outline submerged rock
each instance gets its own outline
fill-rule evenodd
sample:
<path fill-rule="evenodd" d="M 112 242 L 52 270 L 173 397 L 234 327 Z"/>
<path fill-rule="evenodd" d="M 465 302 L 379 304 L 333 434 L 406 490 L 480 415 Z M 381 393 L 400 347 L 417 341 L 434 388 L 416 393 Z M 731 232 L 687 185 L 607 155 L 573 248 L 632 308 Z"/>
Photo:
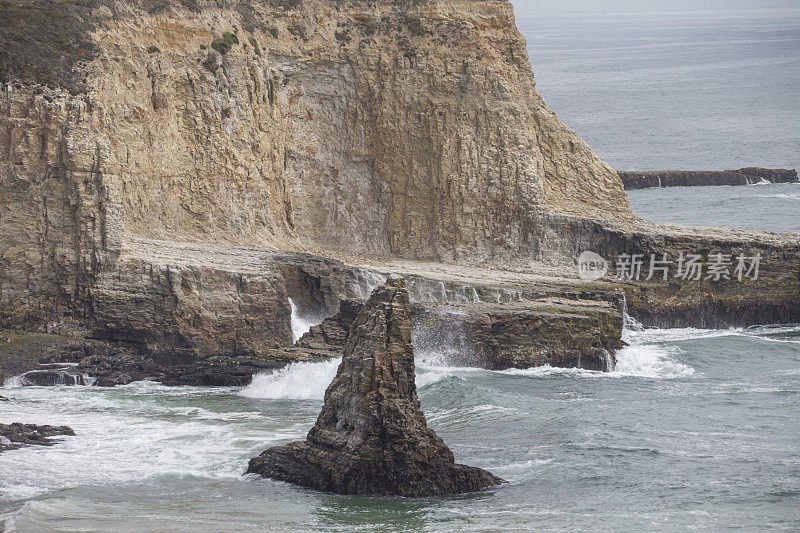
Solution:
<path fill-rule="evenodd" d="M 250 461 L 247 472 L 320 490 L 346 494 L 397 495 L 414 497 L 464 493 L 503 483 L 501 479 L 479 468 L 456 464 L 452 452 L 426 423 L 416 392 L 414 359 L 411 344 L 411 325 L 409 297 L 402 277 L 390 276 L 387 282 L 374 292 L 352 326 L 337 375 L 326 391 L 324 405 L 316 424 L 309 432 L 306 440 L 268 449 Z"/>
<path fill-rule="evenodd" d="M 50 440 L 50 437 L 59 435 L 74 436 L 74 430 L 67 426 L 56 426 L 13 423 L 11 424 L 0 424 L 0 452 L 18 448 L 24 445 L 33 445 L 50 446 L 59 442 Z"/>
<path fill-rule="evenodd" d="M 94 379 L 88 375 L 76 369 L 78 364 L 66 363 L 48 363 L 44 364 L 40 364 L 38 369 L 29 371 L 11 380 L 13 385 L 20 386 L 89 386 L 94 383 Z"/>

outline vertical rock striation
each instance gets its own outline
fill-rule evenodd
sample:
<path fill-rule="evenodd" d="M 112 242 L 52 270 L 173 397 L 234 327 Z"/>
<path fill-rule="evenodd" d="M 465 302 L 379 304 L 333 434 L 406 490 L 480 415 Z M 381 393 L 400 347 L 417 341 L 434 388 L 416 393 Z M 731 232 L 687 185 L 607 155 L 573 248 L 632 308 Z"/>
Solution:
<path fill-rule="evenodd" d="M 501 479 L 484 470 L 455 463 L 452 452 L 427 424 L 416 393 L 414 360 L 411 344 L 411 319 L 409 299 L 403 278 L 391 275 L 386 283 L 376 290 L 352 326 L 337 375 L 326 391 L 324 405 L 316 423 L 304 441 L 268 449 L 250 462 L 247 472 L 320 490 L 349 494 L 397 495 L 415 497 L 463 493 L 502 483 Z"/>

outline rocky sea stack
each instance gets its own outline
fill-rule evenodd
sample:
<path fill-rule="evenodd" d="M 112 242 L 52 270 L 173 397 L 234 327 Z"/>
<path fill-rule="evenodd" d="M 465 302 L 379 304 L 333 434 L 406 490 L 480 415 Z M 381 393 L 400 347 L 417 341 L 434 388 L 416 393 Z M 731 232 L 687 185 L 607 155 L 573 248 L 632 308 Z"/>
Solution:
<path fill-rule="evenodd" d="M 456 464 L 452 452 L 427 424 L 416 393 L 414 357 L 411 342 L 411 318 L 409 298 L 402 276 L 390 276 L 385 284 L 376 289 L 350 329 L 342 360 L 336 376 L 326 391 L 323 409 L 305 441 L 268 449 L 250 461 L 247 472 L 320 490 L 344 494 L 395 495 L 414 497 L 445 495 L 474 491 L 502 483 L 501 479 L 479 468 Z"/>

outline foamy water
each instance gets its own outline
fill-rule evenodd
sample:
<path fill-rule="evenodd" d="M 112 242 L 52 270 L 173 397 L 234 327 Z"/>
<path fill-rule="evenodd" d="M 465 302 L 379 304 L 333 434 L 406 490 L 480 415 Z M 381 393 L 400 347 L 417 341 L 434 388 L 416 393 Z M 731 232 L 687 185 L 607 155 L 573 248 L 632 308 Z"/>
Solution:
<path fill-rule="evenodd" d="M 23 531 L 44 529 L 242 531 L 253 529 L 284 531 L 350 529 L 354 515 L 375 527 L 388 522 L 410 531 L 432 519 L 442 528 L 473 530 L 496 529 L 499 523 L 526 530 L 546 524 L 553 530 L 571 526 L 590 516 L 610 529 L 654 529 L 648 525 L 661 520 L 671 524 L 696 525 L 696 516 L 681 511 L 689 504 L 702 509 L 708 524 L 763 525 L 764 515 L 740 513 L 741 504 L 727 505 L 716 484 L 720 478 L 735 499 L 780 513 L 782 506 L 797 506 L 798 483 L 785 474 L 800 465 L 792 451 L 793 413 L 800 407 L 798 326 L 718 331 L 691 329 L 627 331 L 630 345 L 618 353 L 616 371 L 608 373 L 545 367 L 521 370 L 493 371 L 447 364 L 453 349 L 418 352 L 417 385 L 428 423 L 449 443 L 459 461 L 491 469 L 511 482 L 476 498 L 405 502 L 320 495 L 286 485 L 241 476 L 249 459 L 268 446 L 303 439 L 317 417 L 325 389 L 335 375 L 340 360 L 296 363 L 276 372 L 257 375 L 245 388 L 166 387 L 146 381 L 112 389 L 88 387 L 5 387 L 2 394 L 15 400 L 0 403 L 0 421 L 71 425 L 77 434 L 50 448 L 28 448 L 0 454 L 0 524 Z M 769 490 L 775 494 L 766 500 L 758 499 Z M 685 487 L 676 493 L 665 489 L 669 486 Z"/>
<path fill-rule="evenodd" d="M 341 358 L 336 358 L 328 361 L 316 362 L 302 362 L 292 363 L 284 368 L 274 372 L 266 372 L 255 375 L 251 383 L 241 391 L 240 395 L 251 398 L 308 400 L 313 399 L 322 400 L 326 389 L 333 379 L 341 362 Z"/>
<path fill-rule="evenodd" d="M 300 312 L 298 307 L 292 298 L 288 298 L 291 310 L 291 316 L 290 320 L 291 326 L 293 343 L 295 343 L 306 333 L 310 331 L 311 327 L 320 323 L 323 319 L 314 319 L 307 317 L 301 316 Z"/>

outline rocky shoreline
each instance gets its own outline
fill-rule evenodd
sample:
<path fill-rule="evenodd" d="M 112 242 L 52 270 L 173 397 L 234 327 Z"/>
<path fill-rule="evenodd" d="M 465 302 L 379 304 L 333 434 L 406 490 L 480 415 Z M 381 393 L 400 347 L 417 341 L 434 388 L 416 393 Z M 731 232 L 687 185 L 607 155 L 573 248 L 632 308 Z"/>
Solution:
<path fill-rule="evenodd" d="M 732 186 L 757 184 L 762 182 L 777 183 L 798 183 L 798 175 L 796 170 L 748 167 L 737 170 L 711 171 L 617 171 L 626 190 L 630 190 L 650 188 L 688 186 L 718 186 L 725 185 Z"/>
<path fill-rule="evenodd" d="M 356 307 L 391 273 L 407 279 L 417 341 L 439 348 L 461 342 L 461 361 L 493 369 L 547 364 L 608 371 L 621 344 L 623 309 L 646 323 L 710 327 L 800 321 L 799 236 L 654 225 L 639 219 L 631 210 L 622 179 L 546 106 L 536 87 L 524 40 L 516 29 L 512 3 L 437 0 L 427 3 L 252 3 L 162 2 L 157 10 L 126 0 L 44 10 L 41 3 L 12 0 L 14 20 L 22 22 L 41 16 L 53 28 L 22 51 L 12 26 L 0 34 L 0 47 L 25 54 L 0 74 L 0 341 L 0 377 L 42 384 L 91 383 L 110 386 L 147 378 L 175 385 L 244 385 L 252 374 L 294 362 L 339 356 Z M 705 265 L 713 253 L 762 255 L 761 278 L 747 281 L 613 279 L 619 256 L 697 253 Z M 609 261 L 609 275 L 591 282 L 579 278 L 575 261 L 589 250 Z M 55 79 L 25 65 L 48 65 L 64 43 L 81 44 Z M 295 346 L 297 320 L 316 323 L 324 323 Z M 742 169 L 747 180 L 768 171 Z"/>

